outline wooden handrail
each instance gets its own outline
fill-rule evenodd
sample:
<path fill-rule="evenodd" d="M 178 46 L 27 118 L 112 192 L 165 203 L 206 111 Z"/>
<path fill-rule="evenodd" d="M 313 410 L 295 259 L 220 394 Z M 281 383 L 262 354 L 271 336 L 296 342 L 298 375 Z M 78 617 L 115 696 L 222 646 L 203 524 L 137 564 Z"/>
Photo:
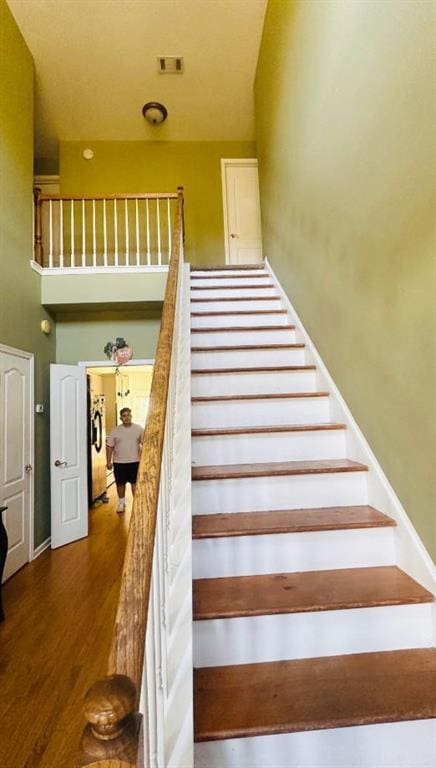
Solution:
<path fill-rule="evenodd" d="M 110 194 L 105 195 L 101 194 L 95 195 L 73 195 L 47 194 L 39 193 L 39 199 L 41 203 L 47 201 L 72 201 L 113 200 L 158 199 L 178 199 L 178 193 L 140 193 L 134 194 L 130 193 Z"/>
<path fill-rule="evenodd" d="M 145 640 L 151 583 L 162 457 L 167 409 L 169 380 L 174 332 L 175 313 L 183 223 L 183 188 L 179 187 L 177 195 L 178 199 L 173 241 L 175 246 L 169 269 L 150 396 L 150 401 L 121 581 L 120 593 L 108 668 L 108 677 L 95 683 L 87 693 L 84 710 L 88 723 L 83 733 L 78 766 L 94 765 L 104 767 L 142 768 L 140 718 L 138 711 L 139 695 L 143 674 Z"/>

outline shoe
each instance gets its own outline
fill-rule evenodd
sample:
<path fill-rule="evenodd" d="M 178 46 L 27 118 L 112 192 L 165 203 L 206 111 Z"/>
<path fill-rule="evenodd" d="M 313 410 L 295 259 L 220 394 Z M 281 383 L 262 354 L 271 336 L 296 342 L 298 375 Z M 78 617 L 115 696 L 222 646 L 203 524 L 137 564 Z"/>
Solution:
<path fill-rule="evenodd" d="M 118 503 L 116 511 L 120 513 L 125 512 L 125 501 L 120 499 Z"/>

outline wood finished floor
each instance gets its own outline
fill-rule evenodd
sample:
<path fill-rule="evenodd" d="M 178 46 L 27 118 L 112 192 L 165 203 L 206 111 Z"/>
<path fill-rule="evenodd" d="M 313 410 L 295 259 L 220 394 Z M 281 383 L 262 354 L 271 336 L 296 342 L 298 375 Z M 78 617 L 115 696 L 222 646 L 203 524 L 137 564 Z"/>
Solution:
<path fill-rule="evenodd" d="M 105 673 L 117 601 L 128 526 L 129 512 L 121 516 L 116 513 L 114 492 L 111 488 L 110 503 L 94 508 L 90 515 L 90 534 L 88 538 L 54 551 L 48 550 L 12 577 L 3 587 L 6 621 L 0 625 L 0 768 L 68 768 L 73 767 L 83 723 L 81 708 L 84 694 L 92 683 Z"/>

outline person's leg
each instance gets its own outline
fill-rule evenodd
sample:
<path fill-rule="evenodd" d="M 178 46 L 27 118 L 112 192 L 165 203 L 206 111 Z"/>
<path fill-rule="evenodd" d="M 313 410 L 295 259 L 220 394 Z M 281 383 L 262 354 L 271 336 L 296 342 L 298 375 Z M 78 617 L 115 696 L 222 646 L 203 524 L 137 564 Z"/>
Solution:
<path fill-rule="evenodd" d="M 137 476 L 139 466 L 139 462 L 135 462 L 130 465 L 131 469 L 130 470 L 130 476 L 129 478 L 131 486 L 132 496 L 134 496 L 135 492 Z"/>
<path fill-rule="evenodd" d="M 114 464 L 114 473 L 117 491 L 118 499 L 117 512 L 125 512 L 125 494 L 126 482 L 124 474 L 124 466 L 121 464 Z"/>

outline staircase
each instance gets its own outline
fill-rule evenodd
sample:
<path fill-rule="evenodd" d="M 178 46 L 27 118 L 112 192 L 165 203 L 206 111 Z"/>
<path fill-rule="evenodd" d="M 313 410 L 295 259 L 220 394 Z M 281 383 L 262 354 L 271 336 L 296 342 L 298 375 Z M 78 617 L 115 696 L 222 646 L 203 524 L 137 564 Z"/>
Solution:
<path fill-rule="evenodd" d="M 282 301 L 281 294 L 271 274 L 262 265 L 251 269 L 191 270 L 192 362 L 192 473 L 194 609 L 195 768 L 433 768 L 436 763 L 436 660 L 433 646 L 433 595 L 396 565 L 396 521 L 369 503 L 367 466 L 349 456 L 347 426 L 331 419 L 330 392 L 318 386 L 318 371 Z"/>

